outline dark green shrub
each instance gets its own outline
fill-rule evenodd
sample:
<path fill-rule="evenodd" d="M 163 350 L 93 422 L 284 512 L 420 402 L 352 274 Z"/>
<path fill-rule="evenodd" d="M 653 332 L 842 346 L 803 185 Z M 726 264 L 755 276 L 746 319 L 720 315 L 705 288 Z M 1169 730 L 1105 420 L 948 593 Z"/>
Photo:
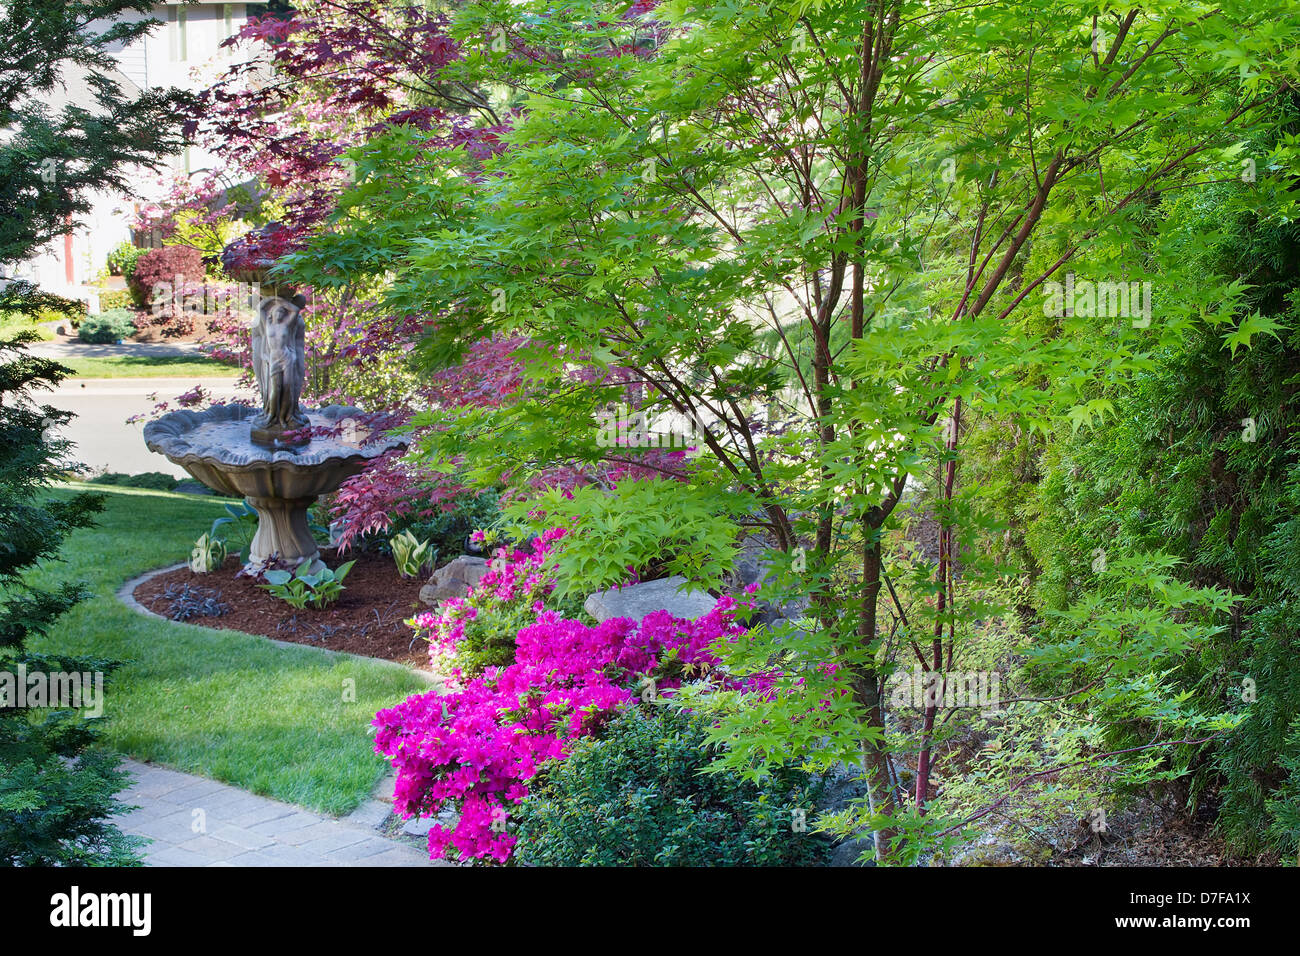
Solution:
<path fill-rule="evenodd" d="M 27 646 L 84 596 L 83 588 L 70 582 L 50 590 L 31 587 L 23 575 L 37 564 L 54 559 L 66 534 L 89 525 L 103 500 L 90 494 L 45 499 L 45 486 L 66 470 L 67 441 L 48 438 L 50 423 L 66 424 L 71 414 L 25 401 L 33 389 L 58 382 L 67 372 L 54 362 L 25 355 L 19 349 L 19 343 L 0 340 L 0 671 L 14 673 L 22 665 L 30 676 L 40 673 L 112 673 L 113 662 L 32 653 Z M 128 781 L 117 756 L 94 747 L 99 724 L 68 708 L 0 706 L 0 865 L 36 866 L 128 865 L 136 862 L 136 840 L 124 836 L 109 820 L 122 809 L 115 796 Z"/>
<path fill-rule="evenodd" d="M 136 330 L 132 313 L 124 308 L 89 317 L 82 322 L 78 331 L 79 340 L 89 344 L 110 344 L 133 335 Z"/>
<path fill-rule="evenodd" d="M 513 816 L 519 838 L 515 859 L 524 864 L 572 866 L 720 866 L 824 865 L 832 847 L 828 837 L 811 832 L 820 790 L 810 775 L 789 767 L 759 785 L 745 780 L 732 771 L 704 774 L 716 752 L 705 742 L 704 720 L 666 704 L 648 713 L 637 707 L 628 708 L 607 725 L 600 738 L 577 742 L 570 757 L 547 766 Z M 797 833 L 794 823 L 797 810 L 805 811 L 808 829 Z"/>
<path fill-rule="evenodd" d="M 428 517 L 400 518 L 394 521 L 390 529 L 382 535 L 381 549 L 388 550 L 387 539 L 408 530 L 417 540 L 429 542 L 435 566 L 466 552 L 468 536 L 474 531 L 487 527 L 499 519 L 498 496 L 494 491 L 478 494 L 466 494 L 450 503 L 455 506 Z"/>
<path fill-rule="evenodd" d="M 1221 328 L 1206 327 L 1179 345 L 1155 353 L 1152 367 L 1114 397 L 1115 413 L 1100 427 L 1056 440 L 1043 460 L 1043 479 L 1036 489 L 1037 515 L 1027 536 L 1041 570 L 1036 591 L 1046 607 L 1061 608 L 1091 587 L 1088 563 L 1097 547 L 1119 552 L 1161 549 L 1182 558 L 1189 584 L 1220 586 L 1242 597 L 1238 613 L 1224 620 L 1222 632 L 1183 661 L 1173 679 L 1207 709 L 1228 706 L 1243 718 L 1239 726 L 1196 753 L 1176 755 L 1194 769 L 1190 797 L 1217 808 L 1217 825 L 1234 849 L 1245 853 L 1273 852 L 1292 857 L 1300 848 L 1300 820 L 1295 809 L 1300 782 L 1300 409 L 1295 402 L 1300 346 L 1300 228 L 1223 217 L 1213 190 L 1186 198 L 1180 214 L 1202 223 L 1201 233 L 1222 230 L 1226 237 L 1206 267 L 1222 274 L 1241 274 L 1251 283 L 1246 308 L 1278 321 L 1285 330 L 1276 338 L 1260 336 L 1235 356 L 1224 346 Z M 1107 728 L 1107 745 L 1116 750 L 1148 741 L 1151 728 L 1120 724 Z"/>
<path fill-rule="evenodd" d="M 91 483 L 107 485 L 169 491 L 174 489 L 179 482 L 176 478 L 168 474 L 157 472 L 150 472 L 135 474 L 108 472 L 90 479 Z"/>

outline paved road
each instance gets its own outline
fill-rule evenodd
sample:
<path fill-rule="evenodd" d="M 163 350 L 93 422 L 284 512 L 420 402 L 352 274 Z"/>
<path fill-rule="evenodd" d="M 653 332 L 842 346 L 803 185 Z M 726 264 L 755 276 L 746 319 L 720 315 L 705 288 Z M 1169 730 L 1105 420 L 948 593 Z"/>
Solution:
<path fill-rule="evenodd" d="M 170 400 L 199 384 L 216 396 L 229 398 L 238 395 L 231 378 L 202 379 L 160 378 L 156 379 L 67 379 L 54 390 L 35 396 L 41 403 L 74 413 L 77 417 L 58 434 L 75 442 L 71 457 L 92 469 L 126 473 L 158 471 L 181 477 L 186 472 L 162 456 L 147 451 L 142 436 L 143 424 L 126 424 L 130 416 L 150 412 L 157 402 Z"/>
<path fill-rule="evenodd" d="M 180 357 L 198 359 L 203 357 L 196 342 L 151 343 L 125 342 L 118 344 L 89 344 L 74 338 L 66 338 L 30 344 L 26 347 L 32 355 L 60 360 L 88 358 L 134 357 L 139 358 Z"/>

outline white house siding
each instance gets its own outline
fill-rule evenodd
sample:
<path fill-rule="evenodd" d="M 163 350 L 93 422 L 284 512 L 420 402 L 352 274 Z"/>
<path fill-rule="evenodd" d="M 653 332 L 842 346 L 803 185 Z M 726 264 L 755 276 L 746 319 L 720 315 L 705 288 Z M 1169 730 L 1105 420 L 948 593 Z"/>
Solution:
<path fill-rule="evenodd" d="M 195 90 L 208 86 L 225 63 L 230 62 L 231 52 L 219 48 L 222 41 L 242 28 L 248 17 L 248 4 L 201 3 L 186 5 L 175 0 L 156 4 L 150 15 L 132 12 L 121 18 L 133 22 L 147 17 L 162 21 L 147 37 L 111 50 L 119 64 L 118 81 L 128 93 L 153 87 L 176 87 Z M 31 279 L 50 291 L 98 305 L 92 287 L 112 248 L 131 237 L 128 222 L 135 204 L 161 199 L 156 175 L 140 169 L 131 196 L 93 194 L 91 211 L 71 234 L 71 241 L 61 236 L 29 261 L 5 268 L 5 275 Z M 170 159 L 170 172 L 196 172 L 214 166 L 217 158 L 197 146 Z M 84 84 L 71 77 L 65 90 L 49 100 L 52 108 L 70 100 L 84 102 Z"/>

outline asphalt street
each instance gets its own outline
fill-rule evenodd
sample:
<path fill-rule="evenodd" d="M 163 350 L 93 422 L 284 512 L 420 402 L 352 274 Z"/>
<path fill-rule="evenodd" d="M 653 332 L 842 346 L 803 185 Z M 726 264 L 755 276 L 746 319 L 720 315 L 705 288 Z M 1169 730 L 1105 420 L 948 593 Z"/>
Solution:
<path fill-rule="evenodd" d="M 52 391 L 32 396 L 40 403 L 71 412 L 76 416 L 64 429 L 56 429 L 56 433 L 73 441 L 72 458 L 93 470 L 129 473 L 156 471 L 182 477 L 185 471 L 162 456 L 149 452 L 142 437 L 143 423 L 128 424 L 127 419 L 135 415 L 149 413 L 158 402 L 170 400 L 200 384 L 217 398 L 230 398 L 239 394 L 231 377 L 206 379 L 161 378 L 155 379 L 67 379 Z"/>

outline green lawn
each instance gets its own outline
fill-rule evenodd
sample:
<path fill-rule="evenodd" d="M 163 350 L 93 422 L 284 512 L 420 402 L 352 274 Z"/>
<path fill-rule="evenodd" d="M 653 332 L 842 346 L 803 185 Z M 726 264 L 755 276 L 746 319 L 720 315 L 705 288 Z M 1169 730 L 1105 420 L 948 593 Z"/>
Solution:
<path fill-rule="evenodd" d="M 121 583 L 143 571 L 184 560 L 194 539 L 223 511 L 225 500 L 138 489 L 73 484 L 52 493 L 65 496 L 73 489 L 105 493 L 106 507 L 96 528 L 75 532 L 62 549 L 67 561 L 48 565 L 32 575 L 38 584 L 76 578 L 90 585 L 95 596 L 72 610 L 34 650 L 92 655 L 128 661 L 106 690 L 105 731 L 108 742 L 131 756 L 221 780 L 256 792 L 332 814 L 347 813 L 367 797 L 387 765 L 373 750 L 369 724 L 374 712 L 428 686 L 405 668 L 382 662 L 275 645 L 263 638 L 156 620 L 125 608 L 114 596 Z M 355 682 L 355 703 L 343 700 L 348 681 Z"/>
<path fill-rule="evenodd" d="M 178 378 L 233 377 L 239 373 L 238 369 L 230 365 L 201 357 L 185 356 L 163 356 L 153 357 L 131 356 L 113 356 L 60 359 L 61 363 L 73 370 L 75 376 L 86 378 L 151 378 L 174 377 Z"/>
<path fill-rule="evenodd" d="M 23 316 L 0 313 L 0 339 L 4 339 L 20 331 L 34 331 L 42 341 L 53 340 L 54 334 L 49 330 L 37 325 L 29 319 Z"/>

